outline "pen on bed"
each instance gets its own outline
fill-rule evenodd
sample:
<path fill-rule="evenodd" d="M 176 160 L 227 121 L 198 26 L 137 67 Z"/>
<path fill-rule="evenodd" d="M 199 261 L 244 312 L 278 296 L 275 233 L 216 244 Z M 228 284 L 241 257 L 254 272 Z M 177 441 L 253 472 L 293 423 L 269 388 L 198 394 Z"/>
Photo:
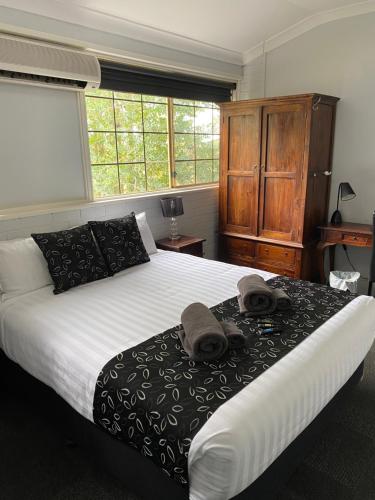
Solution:
<path fill-rule="evenodd" d="M 257 320 L 258 326 L 278 326 L 280 327 L 281 325 L 282 324 L 277 321 L 271 321 Z"/>
<path fill-rule="evenodd" d="M 273 333 L 271 334 L 281 333 L 282 331 L 282 329 L 280 328 L 264 328 L 261 333 L 264 334 L 268 334 Z"/>
<path fill-rule="evenodd" d="M 258 327 L 263 328 L 272 327 L 276 328 L 280 328 L 283 326 L 279 323 L 269 322 L 258 322 L 257 325 Z"/>

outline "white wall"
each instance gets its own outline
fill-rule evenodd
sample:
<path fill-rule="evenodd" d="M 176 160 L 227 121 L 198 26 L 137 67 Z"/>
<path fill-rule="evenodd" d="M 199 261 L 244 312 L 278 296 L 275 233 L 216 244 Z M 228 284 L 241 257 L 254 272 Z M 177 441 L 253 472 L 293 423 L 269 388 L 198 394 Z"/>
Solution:
<path fill-rule="evenodd" d="M 77 96 L 76 92 L 35 87 L 27 85 L 0 83 L 0 209 L 44 203 L 83 199 L 85 195 L 84 179 L 82 165 L 80 121 L 78 111 Z"/>
<path fill-rule="evenodd" d="M 283 45 L 252 62 L 246 67 L 244 73 L 245 77 L 241 86 L 241 98 L 249 98 L 262 97 L 264 92 L 266 96 L 272 96 L 314 92 L 329 94 L 340 97 L 337 112 L 330 211 L 330 215 L 335 206 L 338 183 L 342 181 L 349 181 L 357 194 L 355 200 L 340 204 L 344 220 L 370 224 L 375 206 L 375 29 L 375 14 L 368 14 L 332 22 L 316 28 Z M 367 277 L 370 251 L 366 249 L 349 248 L 349 252 L 355 265 Z M 350 269 L 341 248 L 337 252 L 336 268 Z"/>
<path fill-rule="evenodd" d="M 133 210 L 138 212 L 146 210 L 155 237 L 159 238 L 168 235 L 168 226 L 161 214 L 158 197 L 134 199 L 64 212 L 51 212 L 44 215 L 2 221 L 1 209 L 44 203 L 83 199 L 85 195 L 80 127 L 77 96 L 74 92 L 62 91 L 8 84 L 0 84 L 0 239 L 26 236 L 33 231 L 52 231 L 83 223 L 88 219 L 114 217 Z M 243 72 L 240 61 L 231 62 L 232 55 L 223 53 L 223 60 L 217 58 L 218 50 L 208 46 L 202 53 L 192 46 L 192 52 L 180 49 L 174 45 L 164 46 L 141 39 L 130 38 L 126 32 L 118 33 L 83 27 L 75 24 L 0 6 L 0 29 L 17 34 L 30 35 L 101 51 L 105 53 L 124 57 L 139 63 L 161 64 L 189 72 L 195 72 L 238 80 Z M 217 189 L 183 193 L 185 213 L 180 222 L 181 232 L 207 238 L 206 253 L 208 257 L 215 258 L 217 250 L 216 237 L 218 221 Z"/>
<path fill-rule="evenodd" d="M 32 232 L 37 232 L 58 230 L 85 223 L 90 219 L 103 219 L 121 216 L 133 210 L 137 212 L 146 211 L 155 239 L 159 239 L 168 235 L 168 223 L 162 216 L 158 196 L 131 198 L 113 203 L 82 204 L 85 196 L 82 155 L 81 133 L 77 94 L 70 91 L 42 88 L 16 84 L 0 84 L 0 240 L 28 236 Z M 207 257 L 215 259 L 217 251 L 218 201 L 217 188 L 182 193 L 186 214 L 179 219 L 181 232 L 187 234 L 206 238 L 205 251 Z M 38 216 L 19 217 L 15 214 L 13 220 L 3 220 L 1 209 L 67 201 L 79 200 L 80 208 L 67 211 L 51 210 L 46 214 Z M 9 218 L 9 212 L 4 210 L 5 218 Z M 28 212 L 26 207 L 20 212 Z"/>
<path fill-rule="evenodd" d="M 32 232 L 44 232 L 62 230 L 78 225 L 84 224 L 89 220 L 103 220 L 111 218 L 120 217 L 133 211 L 137 213 L 146 211 L 147 218 L 155 240 L 168 236 L 169 228 L 169 222 L 162 215 L 159 198 L 158 196 L 124 200 L 113 202 L 100 202 L 60 211 L 51 211 L 42 215 L 31 216 L 1 220 L 0 214 L 0 240 L 28 237 Z M 192 191 L 183 193 L 184 215 L 178 218 L 179 233 L 205 238 L 204 248 L 205 256 L 212 259 L 217 257 L 218 205 L 218 187 L 213 187 L 200 191 Z"/>

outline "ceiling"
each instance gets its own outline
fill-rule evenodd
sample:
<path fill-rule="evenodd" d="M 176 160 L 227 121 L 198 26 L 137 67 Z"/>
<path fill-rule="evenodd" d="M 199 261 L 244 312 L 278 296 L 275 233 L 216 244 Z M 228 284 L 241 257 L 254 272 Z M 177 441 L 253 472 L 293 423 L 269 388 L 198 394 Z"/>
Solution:
<path fill-rule="evenodd" d="M 126 19 L 138 23 L 187 37 L 219 47 L 229 49 L 234 51 L 243 52 L 307 17 L 320 11 L 354 4 L 353 0 L 216 0 L 108 0 L 64 0 L 65 5 L 76 5 Z"/>
<path fill-rule="evenodd" d="M 247 58 L 259 47 L 280 37 L 284 39 L 288 34 L 299 33 L 330 20 L 375 10 L 375 1 L 333 0 L 161 0 L 71 0 L 0 0 L 1 5 L 101 30 L 114 32 L 166 46 L 176 46 L 183 49 L 185 43 L 187 50 L 195 51 L 202 47 L 224 50 L 228 56 Z"/>

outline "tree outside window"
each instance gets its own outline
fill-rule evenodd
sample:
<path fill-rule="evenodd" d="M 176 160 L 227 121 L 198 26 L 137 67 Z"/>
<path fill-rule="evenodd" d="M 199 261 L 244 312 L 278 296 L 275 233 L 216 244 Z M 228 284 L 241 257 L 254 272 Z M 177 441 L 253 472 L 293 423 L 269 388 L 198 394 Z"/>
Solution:
<path fill-rule="evenodd" d="M 95 199 L 134 193 L 153 192 L 178 187 L 212 183 L 218 181 L 219 173 L 219 110 L 217 105 L 213 103 L 120 92 L 115 92 L 100 89 L 87 91 L 86 96 L 87 119 L 94 194 Z"/>

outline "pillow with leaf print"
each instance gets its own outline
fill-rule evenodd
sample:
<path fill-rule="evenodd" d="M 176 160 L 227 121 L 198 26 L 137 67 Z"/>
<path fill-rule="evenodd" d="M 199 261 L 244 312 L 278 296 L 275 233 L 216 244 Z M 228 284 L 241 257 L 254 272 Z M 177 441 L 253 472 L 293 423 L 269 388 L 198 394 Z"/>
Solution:
<path fill-rule="evenodd" d="M 110 273 L 103 258 L 98 249 L 88 224 L 70 229 L 56 232 L 33 234 L 31 235 L 34 240 L 41 250 L 47 262 L 50 274 L 55 286 L 54 293 L 58 294 L 74 287 L 108 277 Z"/>
<path fill-rule="evenodd" d="M 134 212 L 122 218 L 113 219 L 104 221 L 90 221 L 89 224 L 93 232 L 111 273 L 117 273 L 127 268 L 147 262 L 150 260 L 149 256 L 145 248 L 138 226 Z"/>

